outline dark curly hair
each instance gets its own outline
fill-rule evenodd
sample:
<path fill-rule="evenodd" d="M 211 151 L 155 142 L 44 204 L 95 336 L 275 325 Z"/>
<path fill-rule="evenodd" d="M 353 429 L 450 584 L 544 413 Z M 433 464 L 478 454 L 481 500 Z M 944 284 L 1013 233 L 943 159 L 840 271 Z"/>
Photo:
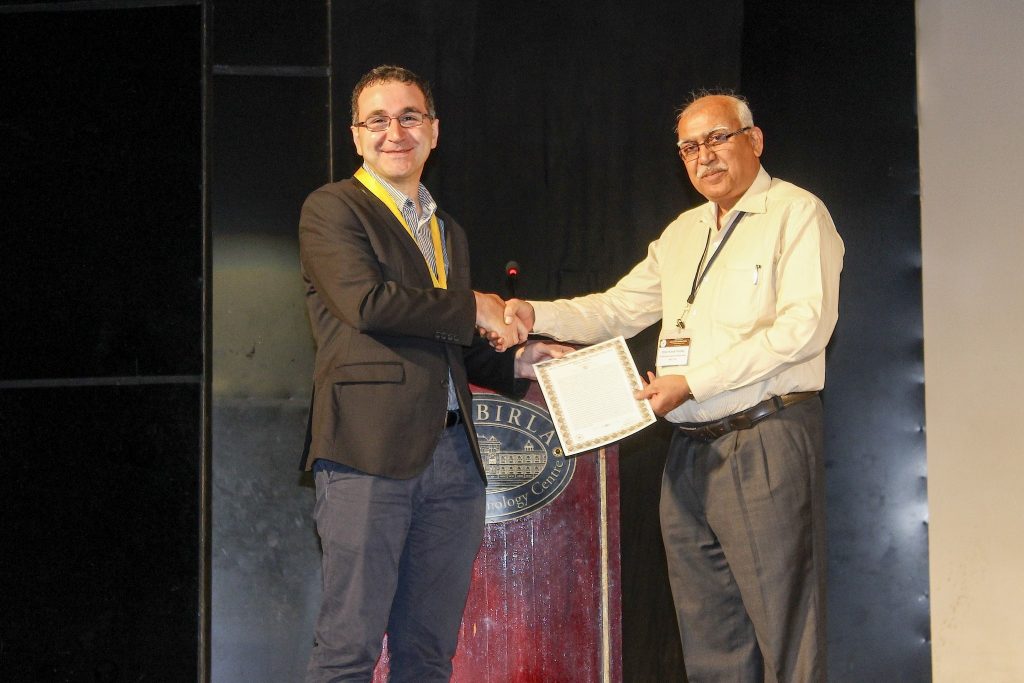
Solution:
<path fill-rule="evenodd" d="M 365 88 L 373 85 L 390 82 L 397 82 L 415 85 L 424 95 L 427 107 L 427 114 L 432 118 L 436 118 L 436 110 L 433 95 L 429 83 L 411 71 L 403 67 L 391 65 L 381 65 L 364 74 L 354 88 L 351 99 L 352 124 L 358 123 L 358 97 Z"/>

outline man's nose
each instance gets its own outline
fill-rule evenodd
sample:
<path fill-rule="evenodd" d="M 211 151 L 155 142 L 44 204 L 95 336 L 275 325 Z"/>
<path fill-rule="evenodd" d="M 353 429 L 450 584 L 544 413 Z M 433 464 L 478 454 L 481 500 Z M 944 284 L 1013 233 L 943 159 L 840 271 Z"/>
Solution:
<path fill-rule="evenodd" d="M 698 163 L 706 165 L 708 161 L 716 158 L 714 150 L 706 143 L 702 143 L 698 149 Z"/>
<path fill-rule="evenodd" d="M 390 119 L 386 132 L 388 138 L 396 139 L 404 137 L 406 134 L 406 129 L 401 126 L 399 122 L 399 118 L 395 117 Z"/>

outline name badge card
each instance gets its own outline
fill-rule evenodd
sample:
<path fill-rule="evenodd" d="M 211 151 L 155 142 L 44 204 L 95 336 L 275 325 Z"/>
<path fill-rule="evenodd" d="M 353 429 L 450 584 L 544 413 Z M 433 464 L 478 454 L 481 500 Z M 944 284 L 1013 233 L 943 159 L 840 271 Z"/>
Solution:
<path fill-rule="evenodd" d="M 691 337 L 677 337 L 675 338 L 662 338 L 659 342 L 656 363 L 658 367 L 684 366 L 688 365 L 691 343 Z"/>

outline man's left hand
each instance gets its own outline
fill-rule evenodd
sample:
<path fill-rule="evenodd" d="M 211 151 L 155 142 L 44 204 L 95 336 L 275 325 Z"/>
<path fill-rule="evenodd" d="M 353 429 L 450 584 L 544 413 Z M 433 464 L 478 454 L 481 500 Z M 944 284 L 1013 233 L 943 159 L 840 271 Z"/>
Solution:
<path fill-rule="evenodd" d="M 529 341 L 516 349 L 515 364 L 515 377 L 525 379 L 536 380 L 536 375 L 533 367 L 535 363 L 554 358 L 560 358 L 576 349 L 572 347 L 553 342 L 541 341 Z"/>

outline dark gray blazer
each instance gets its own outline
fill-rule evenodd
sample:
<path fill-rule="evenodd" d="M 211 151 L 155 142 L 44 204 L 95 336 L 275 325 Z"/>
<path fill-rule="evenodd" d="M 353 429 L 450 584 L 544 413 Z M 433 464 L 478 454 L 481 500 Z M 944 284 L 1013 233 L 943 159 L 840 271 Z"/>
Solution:
<path fill-rule="evenodd" d="M 307 448 L 301 464 L 308 470 L 317 457 L 332 460 L 371 474 L 397 478 L 412 478 L 426 467 L 443 430 L 447 408 L 447 384 L 450 367 L 467 432 L 482 478 L 484 474 L 472 418 L 468 381 L 508 394 L 524 394 L 528 382 L 514 380 L 514 351 L 497 353 L 475 335 L 475 300 L 471 289 L 468 247 L 464 230 L 448 215 L 441 211 L 450 266 L 446 290 L 434 287 L 421 250 L 389 209 L 357 180 L 349 179 L 318 188 L 304 202 L 299 225 L 300 258 L 310 321 L 316 345 L 313 397 Z"/>

